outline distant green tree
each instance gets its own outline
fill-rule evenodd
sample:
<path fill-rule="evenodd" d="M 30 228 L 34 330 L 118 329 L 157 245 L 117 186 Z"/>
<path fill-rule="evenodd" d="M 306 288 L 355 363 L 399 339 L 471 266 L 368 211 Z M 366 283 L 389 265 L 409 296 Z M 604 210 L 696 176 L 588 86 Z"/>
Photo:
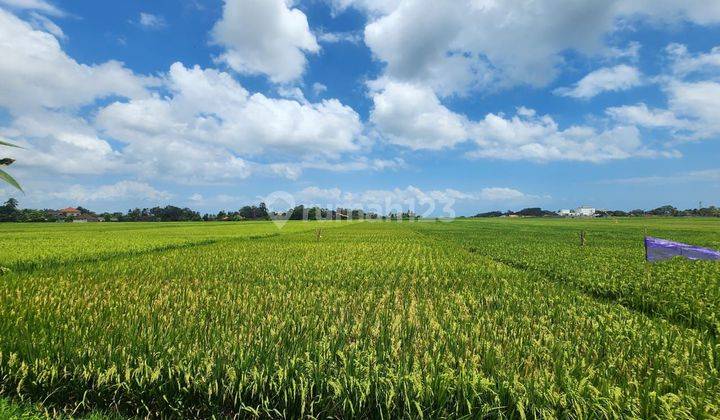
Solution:
<path fill-rule="evenodd" d="M 268 210 L 266 205 L 263 201 L 259 204 L 258 211 L 258 217 L 263 220 L 268 220 L 270 219 Z"/>
<path fill-rule="evenodd" d="M 499 211 L 492 211 L 490 212 L 480 213 L 474 216 L 475 217 L 480 218 L 495 217 L 499 217 L 503 215 L 503 213 Z"/>
<path fill-rule="evenodd" d="M 321 218 L 321 212 L 319 207 L 313 207 L 308 210 L 308 220 L 320 220 Z"/>
<path fill-rule="evenodd" d="M 291 210 L 291 215 L 289 219 L 292 220 L 304 220 L 305 210 L 305 209 L 304 205 L 299 205 L 297 206 Z"/>
<path fill-rule="evenodd" d="M 542 209 L 538 207 L 533 207 L 535 208 L 525 208 L 514 214 L 516 214 L 521 216 L 540 217 L 546 214 L 545 213 Z"/>
<path fill-rule="evenodd" d="M 80 213 L 85 214 L 94 214 L 94 212 L 81 206 L 78 206 L 77 209 Z"/>
<path fill-rule="evenodd" d="M 677 215 L 678 211 L 676 208 L 670 205 L 666 205 L 654 209 L 649 212 L 650 214 L 658 216 L 673 216 Z"/>
<path fill-rule="evenodd" d="M 0 208 L 0 221 L 9 222 L 18 221 L 20 214 L 17 209 L 18 205 L 18 201 L 14 198 L 9 198 Z"/>
<path fill-rule="evenodd" d="M 3 207 L 7 209 L 16 210 L 19 204 L 18 200 L 14 198 L 11 197 L 4 203 Z"/>

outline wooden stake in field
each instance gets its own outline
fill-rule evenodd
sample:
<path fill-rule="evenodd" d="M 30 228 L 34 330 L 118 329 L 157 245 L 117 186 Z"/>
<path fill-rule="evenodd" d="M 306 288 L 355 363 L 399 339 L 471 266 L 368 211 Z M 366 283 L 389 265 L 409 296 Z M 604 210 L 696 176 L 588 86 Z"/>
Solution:
<path fill-rule="evenodd" d="M 319 242 L 322 237 L 322 230 L 320 229 L 316 229 L 316 241 L 318 241 Z"/>
<path fill-rule="evenodd" d="M 580 239 L 580 246 L 583 247 L 585 246 L 586 239 L 586 235 L 585 231 L 581 231 L 579 235 Z"/>

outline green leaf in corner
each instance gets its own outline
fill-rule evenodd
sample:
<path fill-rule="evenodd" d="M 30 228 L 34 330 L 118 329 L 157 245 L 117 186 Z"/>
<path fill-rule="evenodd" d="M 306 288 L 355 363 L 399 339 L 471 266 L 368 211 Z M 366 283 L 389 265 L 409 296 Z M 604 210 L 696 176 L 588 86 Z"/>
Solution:
<path fill-rule="evenodd" d="M 12 147 L 21 148 L 23 147 L 19 146 L 0 140 L 0 145 L 2 145 Z"/>
<path fill-rule="evenodd" d="M 13 186 L 19 190 L 24 192 L 21 187 L 15 179 L 6 172 L 2 170 L 0 170 L 0 180 L 2 180 Z"/>

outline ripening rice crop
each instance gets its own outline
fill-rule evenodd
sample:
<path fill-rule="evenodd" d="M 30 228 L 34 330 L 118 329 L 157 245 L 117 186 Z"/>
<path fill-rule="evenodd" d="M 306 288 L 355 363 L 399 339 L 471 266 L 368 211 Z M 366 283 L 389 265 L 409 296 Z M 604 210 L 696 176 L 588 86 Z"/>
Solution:
<path fill-rule="evenodd" d="M 451 241 L 467 249 L 508 265 L 529 271 L 597 298 L 611 301 L 651 316 L 661 317 L 673 322 L 706 331 L 717 336 L 720 331 L 720 263 L 707 261 L 689 261 L 680 259 L 652 264 L 644 263 L 643 235 L 648 234 L 720 249 L 720 222 L 709 220 L 696 221 L 656 219 L 592 221 L 542 220 L 531 220 L 494 222 L 488 223 L 481 221 L 413 225 L 416 230 L 444 240 Z M 586 233 L 586 245 L 581 247 L 578 238 L 581 231 Z"/>
<path fill-rule="evenodd" d="M 707 330 L 646 313 L 608 299 L 599 299 L 579 286 L 494 260 L 448 235 L 454 223 L 367 223 L 341 225 L 324 231 L 320 240 L 313 230 L 320 224 L 298 224 L 306 230 L 275 236 L 235 238 L 208 244 L 89 261 L 65 262 L 0 277 L 0 395 L 42 403 L 47 409 L 79 413 L 95 410 L 140 416 L 341 417 L 548 417 L 711 417 L 720 415 L 720 348 L 714 335 Z"/>
<path fill-rule="evenodd" d="M 100 223 L 84 224 L 62 223 L 30 224 L 2 224 L 0 240 L 0 266 L 16 270 L 28 270 L 52 266 L 58 263 L 85 261 L 134 255 L 155 251 L 217 242 L 230 238 L 268 236 L 311 229 L 306 225 L 288 222 L 280 232 L 274 222 L 206 223 L 180 222 L 182 223 Z"/>

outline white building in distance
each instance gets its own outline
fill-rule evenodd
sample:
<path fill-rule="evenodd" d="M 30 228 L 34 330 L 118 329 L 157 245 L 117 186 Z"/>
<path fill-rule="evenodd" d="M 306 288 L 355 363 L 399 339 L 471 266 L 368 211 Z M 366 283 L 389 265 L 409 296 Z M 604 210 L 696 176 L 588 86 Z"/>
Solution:
<path fill-rule="evenodd" d="M 586 206 L 580 206 L 575 210 L 576 216 L 585 217 L 591 217 L 595 215 L 596 211 L 596 209 L 592 207 Z"/>
<path fill-rule="evenodd" d="M 559 210 L 557 214 L 564 217 L 593 217 L 596 213 L 596 209 L 592 207 L 588 206 L 581 206 L 573 210 L 565 209 Z"/>

